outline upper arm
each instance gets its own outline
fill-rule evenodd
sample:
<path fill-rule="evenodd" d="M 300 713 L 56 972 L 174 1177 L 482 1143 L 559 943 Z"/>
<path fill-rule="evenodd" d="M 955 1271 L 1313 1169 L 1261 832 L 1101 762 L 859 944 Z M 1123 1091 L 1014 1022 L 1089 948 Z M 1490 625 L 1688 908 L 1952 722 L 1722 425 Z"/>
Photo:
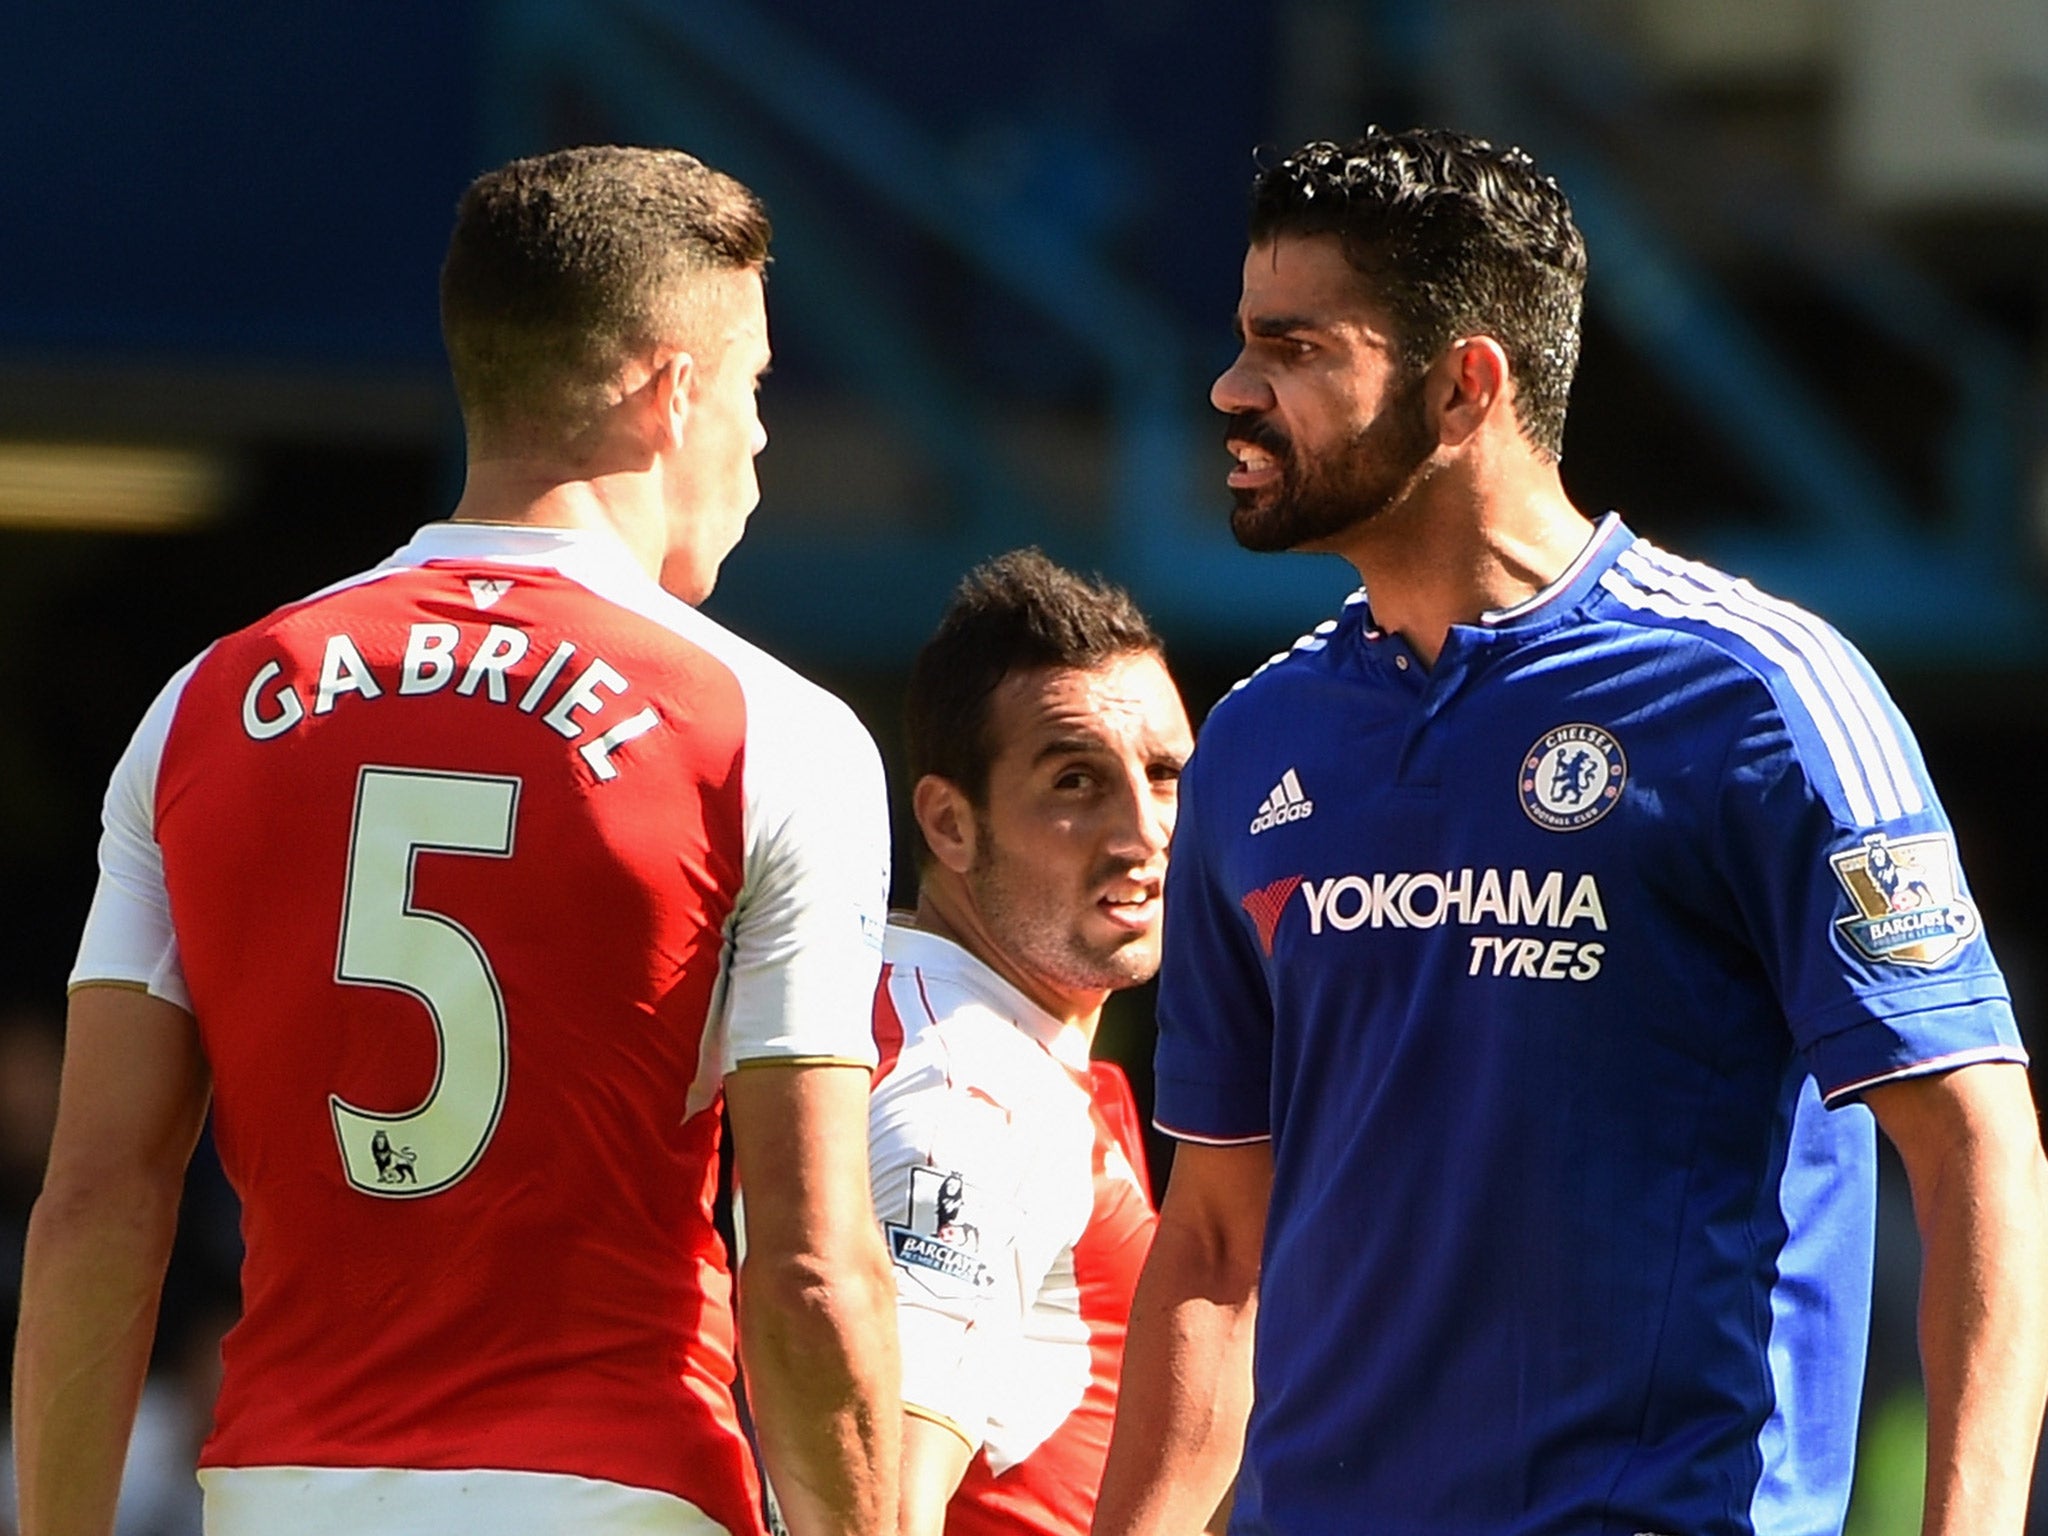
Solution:
<path fill-rule="evenodd" d="M 71 979 L 74 986 L 94 982 L 129 983 L 184 1009 L 190 1008 L 166 890 L 162 853 L 155 836 L 155 794 L 162 751 L 183 690 L 199 663 L 197 658 L 170 679 L 145 714 L 112 773 L 102 805 L 102 832 L 98 848 L 99 876 Z"/>
<path fill-rule="evenodd" d="M 984 1091 L 922 1053 L 916 1063 L 904 1062 L 877 1089 L 870 1106 L 870 1153 L 875 1212 L 889 1241 L 903 1362 L 904 1401 L 946 1421 L 971 1449 L 981 1444 L 1003 1390 L 1001 1358 L 1019 1336 L 1033 1296 L 1056 1255 L 1084 1231 L 1090 1210 L 1088 1125 L 1043 1103 L 1017 1100 L 1023 1084 L 994 1082 Z"/>
<path fill-rule="evenodd" d="M 1271 1143 L 1262 1141 L 1238 1145 L 1214 1146 L 1188 1142 L 1177 1145 L 1154 1248 L 1167 1241 L 1228 1289 L 1216 1299 L 1242 1299 L 1256 1291 L 1273 1170 Z"/>
<path fill-rule="evenodd" d="M 1719 773 L 1715 835 L 1705 843 L 1717 851 L 1727 891 L 1825 1100 L 1836 1104 L 1874 1085 L 1976 1062 L 2025 1062 L 2006 987 L 1985 940 L 1948 821 L 1926 773 L 1913 736 L 1859 656 L 1815 621 L 1808 621 L 1829 643 L 1834 670 L 1787 671 L 1773 694 L 1756 688 Z"/>
<path fill-rule="evenodd" d="M 2043 1162 L 2038 1117 L 2025 1069 L 2012 1063 L 1985 1063 L 1950 1071 L 1911 1077 L 1870 1087 L 1862 1098 L 1898 1152 L 1917 1193 L 1923 1193 L 1930 1183 L 1958 1174 L 1982 1176 L 2003 1169 L 2038 1177 Z"/>
<path fill-rule="evenodd" d="M 759 1062 L 732 1073 L 725 1082 L 736 1168 L 744 1189 L 745 1238 L 749 1259 L 825 1258 L 845 1252 L 855 1235 L 871 1232 L 866 1145 L 868 1074 L 864 1068 L 836 1063 Z"/>
<path fill-rule="evenodd" d="M 1247 1141 L 1265 1137 L 1270 1126 L 1273 1018 L 1267 971 L 1272 949 L 1254 938 L 1252 908 L 1259 908 L 1270 925 L 1299 882 L 1298 876 L 1249 892 L 1234 887 L 1270 881 L 1270 870 L 1226 872 L 1217 866 L 1224 846 L 1212 801 L 1219 753 L 1233 744 L 1219 740 L 1211 723 L 1181 780 L 1180 809 L 1165 892 L 1167 937 L 1160 979 L 1155 1075 L 1155 1120 L 1169 1134 L 1209 1141 Z"/>
<path fill-rule="evenodd" d="M 180 1181 L 204 1120 L 211 1084 L 195 1021 L 183 1008 L 132 986 L 86 984 L 71 992 L 58 1111 L 49 1160 L 48 1182 L 52 1188 L 90 1188 L 111 1179 L 142 1177 L 161 1182 Z"/>

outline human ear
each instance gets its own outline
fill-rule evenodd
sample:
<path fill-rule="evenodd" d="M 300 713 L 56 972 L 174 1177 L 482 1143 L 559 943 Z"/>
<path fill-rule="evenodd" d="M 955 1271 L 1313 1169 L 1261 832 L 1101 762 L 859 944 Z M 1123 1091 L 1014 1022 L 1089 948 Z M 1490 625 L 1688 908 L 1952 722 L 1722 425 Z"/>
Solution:
<path fill-rule="evenodd" d="M 657 361 L 651 383 L 662 432 L 671 448 L 680 448 L 686 435 L 695 371 L 694 359 L 689 352 L 679 352 Z"/>
<path fill-rule="evenodd" d="M 1438 412 L 1441 441 L 1448 446 L 1460 445 L 1479 431 L 1496 408 L 1506 404 L 1511 374 L 1503 346 L 1491 336 L 1479 335 L 1456 340 L 1438 364 L 1435 391 L 1440 401 Z"/>
<path fill-rule="evenodd" d="M 918 780 L 912 792 L 913 815 L 936 862 L 956 874 L 963 874 L 973 866 L 978 829 L 973 808 L 961 788 L 941 776 L 928 774 Z"/>

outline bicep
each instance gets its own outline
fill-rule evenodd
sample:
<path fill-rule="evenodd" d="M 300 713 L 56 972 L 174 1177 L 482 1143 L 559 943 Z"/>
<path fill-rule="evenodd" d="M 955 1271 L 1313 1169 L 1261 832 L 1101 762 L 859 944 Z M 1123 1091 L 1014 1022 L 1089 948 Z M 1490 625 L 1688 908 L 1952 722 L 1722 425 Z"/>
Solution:
<path fill-rule="evenodd" d="M 1271 1142 L 1262 1140 L 1224 1146 L 1182 1141 L 1177 1145 L 1155 1244 L 1166 1238 L 1210 1274 L 1233 1277 L 1237 1285 L 1255 1289 L 1273 1173 Z"/>
<path fill-rule="evenodd" d="M 180 1178 L 204 1121 L 211 1081 L 194 1019 L 185 1009 L 135 987 L 88 984 L 76 987 L 70 995 L 58 1113 L 51 1147 L 49 1177 L 53 1183 L 134 1174 Z"/>
<path fill-rule="evenodd" d="M 887 907 L 889 839 L 885 789 L 878 757 L 870 740 L 850 718 L 823 719 L 815 741 L 791 738 L 788 720 L 763 724 L 759 750 L 749 757 L 744 885 L 731 919 L 724 977 L 724 1069 L 780 1058 L 825 1058 L 871 1066 L 875 1059 L 869 1023 Z"/>
<path fill-rule="evenodd" d="M 905 1403 L 945 1420 L 971 1448 L 980 1445 L 999 1391 L 1000 1360 L 1020 1333 L 1029 1299 L 1056 1253 L 1084 1227 L 1088 1217 L 1087 1142 L 1066 1148 L 1049 1136 L 1045 1114 L 1001 1109 L 992 1096 L 921 1068 L 892 1075 L 871 1102 L 870 1150 L 875 1209 L 889 1246 L 902 1348 Z"/>
<path fill-rule="evenodd" d="M 849 1229 L 864 1229 L 872 1223 L 867 1180 L 867 1103 L 869 1076 L 865 1068 L 837 1063 L 763 1062 L 746 1064 L 726 1077 L 725 1090 L 733 1137 L 735 1164 L 743 1188 L 747 1247 L 750 1254 L 785 1256 L 828 1251 Z"/>
<path fill-rule="evenodd" d="M 1889 1139 L 1895 1144 L 1917 1195 L 1932 1182 L 1959 1173 L 1977 1175 L 2004 1167 L 2033 1169 L 2042 1159 L 2038 1117 L 2025 1068 L 2015 1063 L 1985 1062 L 1948 1071 L 1910 1077 L 1869 1087 L 1861 1095 Z"/>

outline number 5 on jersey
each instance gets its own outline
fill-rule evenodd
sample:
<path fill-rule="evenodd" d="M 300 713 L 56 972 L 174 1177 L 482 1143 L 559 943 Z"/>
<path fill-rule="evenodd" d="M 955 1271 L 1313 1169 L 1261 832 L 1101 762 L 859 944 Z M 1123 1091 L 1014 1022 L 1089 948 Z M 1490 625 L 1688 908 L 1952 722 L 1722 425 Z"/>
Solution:
<path fill-rule="evenodd" d="M 383 987 L 410 993 L 424 1005 L 437 1037 L 435 1078 L 424 1100 L 408 1112 L 369 1112 L 331 1094 L 329 1102 L 346 1176 L 354 1187 L 369 1195 L 404 1198 L 429 1194 L 456 1184 L 476 1164 L 495 1131 L 504 1104 L 508 1056 L 504 1004 L 496 976 L 477 939 L 452 917 L 413 905 L 414 862 L 421 852 L 505 858 L 511 855 L 520 783 L 512 778 L 365 766 L 359 774 L 336 973 L 343 984 Z"/>

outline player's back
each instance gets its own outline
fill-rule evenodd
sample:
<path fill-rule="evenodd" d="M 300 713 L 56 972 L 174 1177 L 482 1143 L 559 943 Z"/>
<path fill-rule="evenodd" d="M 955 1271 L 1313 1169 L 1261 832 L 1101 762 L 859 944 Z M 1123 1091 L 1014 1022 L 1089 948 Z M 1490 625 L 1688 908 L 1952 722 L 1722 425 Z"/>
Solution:
<path fill-rule="evenodd" d="M 732 1420 L 728 1280 L 712 1222 L 720 1052 L 711 1021 L 727 920 L 744 884 L 748 694 L 731 667 L 670 624 L 618 605 L 555 569 L 449 560 L 384 571 L 287 609 L 213 647 L 191 671 L 165 733 L 153 807 L 182 964 L 215 1082 L 215 1128 L 223 1163 L 245 1205 L 245 1319 L 230 1337 L 209 1466 L 504 1468 L 590 1478 L 686 1497 L 737 1531 L 752 1526 L 750 1473 Z"/>

